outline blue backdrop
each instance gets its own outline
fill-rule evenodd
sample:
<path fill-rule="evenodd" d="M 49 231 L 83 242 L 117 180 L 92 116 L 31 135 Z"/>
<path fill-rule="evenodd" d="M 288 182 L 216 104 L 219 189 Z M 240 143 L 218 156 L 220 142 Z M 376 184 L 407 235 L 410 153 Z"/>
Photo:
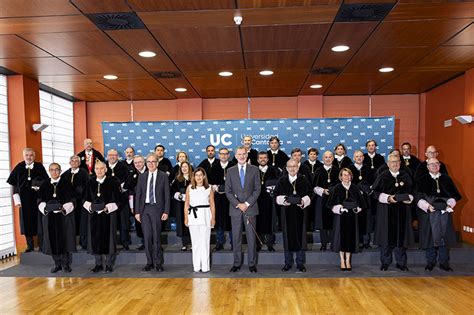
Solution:
<path fill-rule="evenodd" d="M 394 116 L 371 118 L 367 117 L 324 119 L 290 119 L 268 120 L 222 120 L 188 121 L 134 122 L 102 122 L 104 145 L 104 154 L 111 148 L 117 149 L 122 157 L 124 149 L 129 145 L 134 147 L 137 153 L 145 155 L 153 151 L 156 144 L 163 144 L 166 149 L 166 156 L 175 164 L 175 155 L 182 150 L 189 154 L 191 162 L 195 165 L 206 158 L 205 147 L 209 144 L 213 144 L 216 148 L 227 147 L 232 151 L 241 144 L 244 136 L 249 135 L 253 137 L 253 148 L 260 150 L 269 150 L 268 141 L 271 136 L 277 136 L 282 140 L 281 149 L 289 154 L 292 149 L 298 147 L 306 153 L 308 148 L 315 147 L 320 151 L 320 158 L 325 150 L 333 151 L 336 144 L 344 143 L 348 151 L 348 156 L 352 158 L 352 154 L 355 149 L 365 149 L 365 142 L 370 139 L 375 139 L 378 144 L 378 152 L 385 156 L 394 146 L 394 135 L 395 121 Z"/>

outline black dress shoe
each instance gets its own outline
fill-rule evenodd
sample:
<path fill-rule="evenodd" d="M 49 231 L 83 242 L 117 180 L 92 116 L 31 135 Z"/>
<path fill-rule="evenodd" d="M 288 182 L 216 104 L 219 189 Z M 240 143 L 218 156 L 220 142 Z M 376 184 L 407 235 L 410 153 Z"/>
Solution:
<path fill-rule="evenodd" d="M 109 273 L 113 272 L 113 267 L 109 265 L 107 265 L 105 269 L 105 272 L 108 273 Z"/>
<path fill-rule="evenodd" d="M 408 266 L 396 264 L 396 268 L 397 268 L 402 271 L 408 271 L 410 270 L 406 267 Z"/>
<path fill-rule="evenodd" d="M 439 267 L 443 270 L 448 272 L 452 272 L 454 270 L 448 265 L 450 264 L 440 264 Z"/>
<path fill-rule="evenodd" d="M 327 247 L 327 244 L 322 244 L 320 248 L 320 251 L 326 251 Z"/>
<path fill-rule="evenodd" d="M 103 270 L 103 266 L 101 265 L 95 265 L 90 271 L 94 273 L 96 273 Z"/>
<path fill-rule="evenodd" d="M 433 270 L 435 265 L 433 264 L 427 264 L 425 267 L 425 271 L 431 271 Z"/>
<path fill-rule="evenodd" d="M 136 249 L 140 251 L 145 249 L 145 246 L 142 244 Z"/>
<path fill-rule="evenodd" d="M 268 251 L 271 252 L 275 252 L 275 250 L 273 246 L 274 245 L 268 245 Z"/>
<path fill-rule="evenodd" d="M 213 251 L 219 251 L 224 249 L 223 244 L 216 244 L 216 245 L 213 249 Z"/>
<path fill-rule="evenodd" d="M 256 266 L 251 266 L 250 265 L 249 270 L 251 273 L 256 273 L 257 271 L 257 270 Z"/>
<path fill-rule="evenodd" d="M 65 265 L 63 268 L 64 272 L 69 273 L 73 270 L 71 268 L 70 265 Z"/>
<path fill-rule="evenodd" d="M 163 266 L 162 265 L 158 265 L 157 264 L 156 269 L 158 272 L 163 272 L 164 270 Z"/>
<path fill-rule="evenodd" d="M 229 271 L 234 273 L 240 271 L 240 267 L 234 266 L 230 269 L 231 270 Z"/>
<path fill-rule="evenodd" d="M 364 244 L 363 247 L 365 249 L 371 249 L 372 248 L 370 244 Z"/>
<path fill-rule="evenodd" d="M 380 268 L 381 271 L 387 271 L 388 269 L 388 265 L 384 264 L 382 264 L 382 266 Z"/>
<path fill-rule="evenodd" d="M 128 251 L 130 249 L 128 244 L 124 244 L 126 245 L 123 245 L 123 249 L 124 251 Z"/>
<path fill-rule="evenodd" d="M 62 269 L 61 265 L 57 265 L 53 267 L 50 271 L 52 273 L 56 273 L 61 270 L 62 270 Z"/>
<path fill-rule="evenodd" d="M 144 266 L 144 267 L 140 270 L 144 272 L 148 272 L 155 267 L 154 266 L 153 264 L 148 264 Z"/>
<path fill-rule="evenodd" d="M 297 272 L 302 273 L 306 272 L 306 269 L 304 265 L 300 265 L 298 266 L 297 267 L 298 272 L 297 270 Z"/>
<path fill-rule="evenodd" d="M 292 267 L 291 265 L 287 264 L 285 264 L 282 269 L 282 271 L 287 272 L 285 271 L 289 271 Z"/>

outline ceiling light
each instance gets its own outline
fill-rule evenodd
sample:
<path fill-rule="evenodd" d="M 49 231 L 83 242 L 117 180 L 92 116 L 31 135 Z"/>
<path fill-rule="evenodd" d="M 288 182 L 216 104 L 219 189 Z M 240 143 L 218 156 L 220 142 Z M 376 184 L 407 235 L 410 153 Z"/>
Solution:
<path fill-rule="evenodd" d="M 319 89 L 323 87 L 321 84 L 314 84 L 310 86 L 310 88 L 315 89 Z"/>
<path fill-rule="evenodd" d="M 186 88 L 178 87 L 180 88 L 175 88 L 175 91 L 178 92 L 185 92 L 188 90 Z"/>
<path fill-rule="evenodd" d="M 269 76 L 273 74 L 274 72 L 270 70 L 263 70 L 259 72 L 260 75 L 265 76 Z"/>
<path fill-rule="evenodd" d="M 332 51 L 337 52 L 344 52 L 350 49 L 350 47 L 345 45 L 337 45 L 339 46 L 335 46 L 331 48 Z"/>
<path fill-rule="evenodd" d="M 221 71 L 223 72 L 219 72 L 219 76 L 226 77 L 232 76 L 233 74 L 232 72 L 228 71 Z"/>
<path fill-rule="evenodd" d="M 386 73 L 394 71 L 394 68 L 390 67 L 382 67 L 384 68 L 380 68 L 379 71 L 379 72 Z"/>
<path fill-rule="evenodd" d="M 147 58 L 155 57 L 156 55 L 157 54 L 151 51 L 141 51 L 140 53 L 139 51 L 139 56 Z"/>
<path fill-rule="evenodd" d="M 103 78 L 109 80 L 114 80 L 118 79 L 118 76 L 109 74 L 110 75 L 104 75 Z"/>

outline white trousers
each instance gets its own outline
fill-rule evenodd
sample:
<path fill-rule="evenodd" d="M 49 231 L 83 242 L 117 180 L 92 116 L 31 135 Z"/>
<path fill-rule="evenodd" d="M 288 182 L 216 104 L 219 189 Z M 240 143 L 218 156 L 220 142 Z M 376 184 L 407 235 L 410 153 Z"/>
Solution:
<path fill-rule="evenodd" d="M 191 238 L 192 248 L 192 252 L 193 268 L 196 273 L 200 270 L 203 272 L 208 272 L 210 269 L 210 242 L 211 228 L 204 225 L 190 225 L 189 228 Z"/>

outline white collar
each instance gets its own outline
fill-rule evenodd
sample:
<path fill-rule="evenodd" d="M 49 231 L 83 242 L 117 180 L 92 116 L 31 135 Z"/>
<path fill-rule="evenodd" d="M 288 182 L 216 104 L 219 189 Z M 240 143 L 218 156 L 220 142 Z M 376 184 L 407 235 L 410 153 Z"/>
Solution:
<path fill-rule="evenodd" d="M 368 156 L 371 158 L 373 158 L 376 154 L 376 152 L 372 153 L 373 154 L 369 153 L 368 152 Z"/>
<path fill-rule="evenodd" d="M 337 155 L 335 154 L 334 156 L 336 159 L 337 160 L 340 162 L 345 156 L 343 155 L 339 156 L 341 155 Z"/>
<path fill-rule="evenodd" d="M 403 156 L 404 159 L 411 159 L 411 156 L 409 155 L 407 156 Z"/>
<path fill-rule="evenodd" d="M 28 165 L 28 163 L 27 165 L 25 161 L 25 168 L 28 169 L 33 169 L 34 165 L 34 162 Z"/>
<path fill-rule="evenodd" d="M 259 165 L 260 172 L 261 171 L 265 173 L 266 173 L 267 169 L 268 169 L 268 165 L 262 166 Z"/>
<path fill-rule="evenodd" d="M 79 172 L 79 168 L 76 168 L 75 170 L 71 168 L 71 173 L 73 174 L 77 174 Z"/>
<path fill-rule="evenodd" d="M 349 184 L 350 185 L 346 186 L 347 185 L 342 182 L 341 183 L 342 185 L 346 190 L 350 190 L 349 189 L 351 185 L 351 182 L 349 182 Z"/>
<path fill-rule="evenodd" d="M 86 150 L 85 149 L 85 154 L 88 155 L 92 155 L 93 154 L 93 150 L 91 149 L 90 151 Z"/>
<path fill-rule="evenodd" d="M 215 157 L 211 159 L 208 158 L 209 163 L 211 164 L 215 161 Z"/>
<path fill-rule="evenodd" d="M 354 165 L 358 171 L 359 170 L 363 167 L 363 164 L 354 163 Z"/>
<path fill-rule="evenodd" d="M 278 154 L 279 150 L 278 148 L 276 151 L 271 150 L 271 153 L 274 154 Z"/>
<path fill-rule="evenodd" d="M 393 177 L 397 177 L 399 175 L 399 171 L 395 173 L 393 173 L 390 169 L 389 171 Z"/>
<path fill-rule="evenodd" d="M 327 171 L 329 171 L 332 167 L 332 165 L 328 166 L 327 165 L 323 165 L 324 169 Z"/>
<path fill-rule="evenodd" d="M 106 178 L 106 177 L 105 175 L 102 179 L 96 178 L 96 181 L 101 184 L 103 184 Z"/>
<path fill-rule="evenodd" d="M 244 169 L 244 173 L 246 171 L 247 163 L 242 164 L 244 165 L 238 164 L 237 164 L 238 166 L 239 172 L 242 167 Z"/>
<path fill-rule="evenodd" d="M 318 160 L 310 161 L 312 160 L 308 160 L 309 164 L 311 165 L 315 165 L 317 161 Z"/>
<path fill-rule="evenodd" d="M 290 183 L 294 183 L 292 182 L 296 181 L 297 177 L 297 173 L 295 176 L 288 175 Z"/>
<path fill-rule="evenodd" d="M 50 181 L 51 183 L 52 184 L 57 184 L 60 180 L 60 176 L 59 178 L 55 180 L 54 180 L 52 177 Z"/>
<path fill-rule="evenodd" d="M 183 175 L 183 177 L 185 180 L 189 180 L 189 175 Z"/>
<path fill-rule="evenodd" d="M 441 173 L 439 173 L 435 175 L 431 173 L 429 173 L 432 178 L 434 179 L 438 179 L 441 175 Z"/>
<path fill-rule="evenodd" d="M 152 172 L 150 171 L 149 170 L 149 175 L 153 174 L 156 175 L 158 171 L 158 169 L 154 169 L 156 170 Z"/>
<path fill-rule="evenodd" d="M 131 159 L 126 159 L 127 164 L 129 164 L 133 163 L 133 158 Z"/>
<path fill-rule="evenodd" d="M 146 171 L 146 167 L 142 167 L 144 168 L 142 170 L 138 170 L 139 173 L 142 174 Z"/>
<path fill-rule="evenodd" d="M 109 167 L 112 169 L 114 169 L 118 163 L 117 161 L 116 163 L 112 164 L 109 163 Z"/>
<path fill-rule="evenodd" d="M 220 164 L 222 168 L 226 168 L 228 164 L 228 161 L 224 162 L 223 163 L 221 159 Z"/>

